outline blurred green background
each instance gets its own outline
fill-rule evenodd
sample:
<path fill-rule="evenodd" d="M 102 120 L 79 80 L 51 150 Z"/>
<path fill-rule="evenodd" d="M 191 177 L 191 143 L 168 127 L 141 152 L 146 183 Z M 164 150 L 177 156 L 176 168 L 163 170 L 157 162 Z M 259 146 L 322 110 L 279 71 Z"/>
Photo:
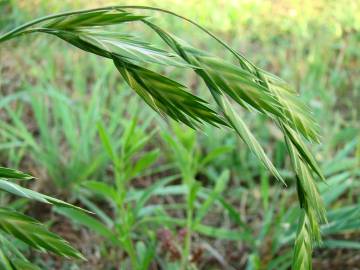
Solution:
<path fill-rule="evenodd" d="M 218 203 L 206 211 L 205 224 L 222 229 L 214 233 L 198 230 L 193 239 L 193 256 L 202 250 L 198 259 L 194 261 L 195 269 L 289 269 L 296 219 L 296 194 L 288 156 L 281 135 L 274 124 L 261 117 L 242 112 L 244 118 L 265 148 L 268 154 L 290 183 L 286 190 L 275 182 L 242 142 L 227 131 L 205 126 L 201 132 L 196 132 L 160 117 L 127 87 L 110 62 L 80 51 L 51 36 L 30 35 L 0 45 L 0 164 L 20 168 L 41 179 L 31 188 L 74 202 L 100 208 L 110 216 L 114 215 L 108 202 L 82 186 L 90 179 L 112 183 L 111 161 L 99 139 L 97 124 L 101 120 L 117 150 L 124 143 L 121 139 L 131 123 L 136 122 L 138 139 L 146 138 L 146 142 L 139 150 L 138 156 L 154 153 L 154 159 L 133 174 L 133 179 L 127 188 L 134 192 L 153 186 L 165 177 L 180 174 L 188 162 L 201 163 L 201 157 L 211 156 L 205 165 L 194 168 L 188 164 L 206 192 L 210 192 L 221 178 L 225 184 L 217 196 L 230 207 L 225 211 L 224 204 Z M 55 12 L 120 4 L 156 6 L 176 12 L 194 20 L 220 37 L 258 66 L 283 78 L 297 89 L 301 97 L 312 109 L 321 131 L 321 144 L 310 146 L 328 179 L 328 184 L 319 185 L 328 209 L 329 223 L 323 227 L 324 245 L 315 249 L 314 269 L 360 269 L 360 114 L 360 2 L 355 0 L 278 1 L 214 0 L 100 1 L 78 0 L 48 1 L 42 0 L 22 1 L 0 0 L 0 31 L 4 32 L 28 20 Z M 26 253 L 46 269 L 118 269 L 119 252 L 89 230 L 68 221 L 48 209 L 41 211 L 35 206 L 1 193 L 0 201 L 37 216 L 40 220 L 50 216 L 53 221 L 49 226 L 77 246 L 89 260 L 85 263 L 61 261 L 57 257 Z M 173 31 L 193 45 L 233 61 L 230 55 L 225 55 L 221 47 L 191 26 L 166 15 L 149 12 L 154 21 Z M 164 184 L 154 200 L 148 203 L 160 205 L 166 213 L 181 218 L 183 214 L 181 195 L 181 181 L 175 181 L 170 188 Z M 158 234 L 150 237 L 151 233 L 165 229 L 177 236 L 182 226 L 164 226 L 160 224 L 143 234 L 152 239 L 154 255 L 159 261 L 148 269 L 177 269 L 175 264 L 161 248 L 164 240 Z M 175 78 L 183 82 L 206 99 L 204 87 L 193 74 L 174 70 L 166 70 Z M 160 41 L 136 25 L 130 25 L 125 29 L 156 44 Z M 170 141 L 183 146 L 184 163 L 178 162 L 181 157 Z M 197 206 L 200 210 L 205 199 L 200 196 Z"/>

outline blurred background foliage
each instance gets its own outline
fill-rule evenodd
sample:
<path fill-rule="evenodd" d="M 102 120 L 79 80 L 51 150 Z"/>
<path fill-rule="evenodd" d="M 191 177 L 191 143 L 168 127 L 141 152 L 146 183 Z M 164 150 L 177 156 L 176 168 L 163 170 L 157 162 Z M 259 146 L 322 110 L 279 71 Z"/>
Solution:
<path fill-rule="evenodd" d="M 0 52 L 0 164 L 20 168 L 40 179 L 33 188 L 90 207 L 105 221 L 117 215 L 109 203 L 100 196 L 95 195 L 93 182 L 113 183 L 117 169 L 112 167 L 113 158 L 107 154 L 97 123 L 101 122 L 112 142 L 114 152 L 120 151 L 127 145 L 123 138 L 128 134 L 144 142 L 134 155 L 134 161 L 123 161 L 130 169 L 127 189 L 130 197 L 160 182 L 151 203 L 164 208 L 160 211 L 183 219 L 184 203 L 181 198 L 183 182 L 175 180 L 170 187 L 166 177 L 173 176 L 179 178 L 184 170 L 190 170 L 206 192 L 215 196 L 219 202 L 206 209 L 200 208 L 207 197 L 199 197 L 195 208 L 206 212 L 205 223 L 222 229 L 212 236 L 203 226 L 194 234 L 193 245 L 194 266 L 201 269 L 288 269 L 296 217 L 295 191 L 289 161 L 282 138 L 275 125 L 256 115 L 241 113 L 284 176 L 289 180 L 289 192 L 284 193 L 245 146 L 234 136 L 213 127 L 205 126 L 203 132 L 195 133 L 184 126 L 168 123 L 149 109 L 146 104 L 131 92 L 109 62 L 93 55 L 86 54 L 50 37 L 30 35 L 1 45 Z M 146 0 L 142 1 L 70 0 L 57 1 L 35 0 L 0 0 L 0 31 L 4 32 L 28 20 L 51 13 L 115 4 L 156 6 L 176 12 L 192 19 L 218 35 L 262 69 L 269 70 L 286 80 L 298 90 L 301 97 L 312 109 L 321 130 L 321 144 L 310 146 L 328 179 L 329 185 L 320 185 L 329 213 L 330 223 L 324 227 L 324 245 L 315 250 L 314 269 L 359 269 L 360 261 L 360 114 L 360 2 L 355 0 L 286 1 L 244 0 Z M 51 215 L 54 222 L 49 225 L 75 244 L 90 261 L 84 263 L 60 262 L 57 257 L 28 255 L 41 265 L 55 269 L 114 269 L 119 256 L 116 248 L 103 242 L 100 234 L 95 235 L 80 225 L 72 225 L 55 213 L 2 194 L 0 200 L 18 209 L 32 213 L 41 220 Z M 177 269 L 176 262 L 161 248 L 181 232 L 181 222 L 175 226 L 159 224 L 151 230 L 137 231 L 137 243 L 150 243 L 158 262 L 150 269 Z M 216 43 L 190 26 L 165 15 L 149 12 L 152 18 L 194 45 L 231 60 Z M 189 86 L 200 95 L 204 95 L 203 86 L 193 74 L 169 69 L 164 71 Z M 158 39 L 135 25 L 129 25 L 125 30 L 156 43 Z M 194 166 L 210 155 L 204 166 Z M 220 178 L 224 186 L 215 188 Z M 130 130 L 134 122 L 137 130 Z"/>

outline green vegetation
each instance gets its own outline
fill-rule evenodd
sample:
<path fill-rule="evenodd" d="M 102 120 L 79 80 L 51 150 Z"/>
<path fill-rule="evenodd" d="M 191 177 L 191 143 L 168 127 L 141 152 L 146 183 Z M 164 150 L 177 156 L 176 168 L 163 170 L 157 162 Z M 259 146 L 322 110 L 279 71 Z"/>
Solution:
<path fill-rule="evenodd" d="M 357 180 L 360 174 L 359 111 L 359 86 L 357 81 L 359 58 L 356 43 L 359 39 L 359 18 L 355 15 L 360 6 L 351 1 L 324 3 L 261 4 L 236 1 L 220 10 L 218 1 L 211 2 L 191 21 L 157 8 L 126 6 L 66 13 L 31 22 L 17 29 L 19 22 L 29 18 L 27 3 L 3 1 L 1 7 L 8 13 L 1 22 L 1 62 L 0 137 L 1 161 L 5 166 L 19 168 L 39 178 L 31 189 L 60 197 L 94 213 L 87 213 L 51 198 L 1 179 L 1 188 L 8 192 L 55 205 L 55 210 L 45 212 L 22 199 L 18 200 L 6 193 L 1 194 L 3 216 L 9 216 L 9 211 L 18 211 L 9 218 L 2 219 L 1 228 L 31 246 L 70 257 L 83 257 L 64 241 L 68 253 L 32 244 L 32 234 L 14 234 L 16 220 L 27 220 L 40 230 L 63 242 L 37 222 L 20 213 L 33 214 L 42 221 L 50 215 L 51 222 L 46 225 L 56 230 L 56 223 L 66 227 L 64 238 L 75 231 L 77 241 L 71 241 L 88 261 L 58 261 L 52 256 L 35 256 L 20 242 L 10 246 L 25 253 L 19 258 L 18 251 L 2 255 L 5 269 L 23 269 L 16 263 L 19 259 L 28 265 L 30 260 L 42 268 L 71 269 L 284 269 L 326 269 L 328 260 L 339 269 L 358 264 L 347 256 L 359 252 L 359 186 Z M 60 7 L 41 2 L 38 16 L 60 8 L 86 7 L 82 1 Z M 187 17 L 195 16 L 183 6 L 174 5 L 171 9 Z M 345 16 L 338 10 L 347 4 L 354 10 Z M 2 237 L 3 250 L 10 250 L 8 237 Z M 14 171 L 3 169 L 1 177 L 9 178 Z M 67 46 L 50 36 L 57 37 L 81 49 Z M 290 85 L 263 69 L 270 70 L 288 81 Z M 270 7 L 278 16 L 265 15 Z M 343 255 L 332 259 L 333 251 Z M 244 57 L 237 51 L 244 51 L 248 58 Z M 308 145 L 305 141 L 322 143 Z M 300 98 L 294 88 L 300 89 Z M 165 2 L 161 7 L 170 9 Z M 252 59 L 258 67 L 246 59 Z M 204 26 L 217 34 L 213 35 Z"/>
<path fill-rule="evenodd" d="M 63 257 L 79 259 L 85 259 L 79 252 L 72 247 L 63 239 L 57 235 L 49 232 L 45 226 L 37 221 L 13 209 L 10 204 L 10 208 L 0 207 L 0 237 L 1 241 L 0 252 L 0 262 L 1 268 L 5 270 L 24 269 L 39 269 L 36 265 L 32 264 L 19 250 L 17 246 L 9 240 L 9 236 L 13 236 L 12 240 L 17 239 L 36 249 L 44 251 L 49 251 Z M 0 189 L 7 192 L 32 200 L 36 200 L 45 203 L 63 208 L 75 209 L 80 212 L 82 209 L 54 198 L 42 194 L 22 187 L 12 182 L 16 179 L 23 180 L 31 180 L 33 177 L 16 170 L 0 167 Z"/>

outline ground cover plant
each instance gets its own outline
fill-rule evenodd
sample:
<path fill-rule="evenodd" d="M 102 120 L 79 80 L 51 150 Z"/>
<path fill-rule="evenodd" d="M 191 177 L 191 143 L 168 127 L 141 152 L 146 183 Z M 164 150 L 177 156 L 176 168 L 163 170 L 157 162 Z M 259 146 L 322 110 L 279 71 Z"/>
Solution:
<path fill-rule="evenodd" d="M 134 186 L 133 181 L 146 176 L 147 169 L 158 160 L 159 150 L 155 149 L 145 154 L 139 153 L 148 151 L 150 137 L 143 135 L 153 128 L 153 120 L 145 121 L 144 129 L 135 132 L 137 125 L 143 125 L 135 119 L 129 122 L 119 120 L 110 113 L 103 115 L 115 121 L 108 127 L 108 120 L 86 130 L 79 138 L 89 137 L 81 153 L 77 148 L 74 127 L 78 125 L 71 120 L 70 111 L 60 103 L 46 113 L 47 106 L 32 100 L 32 105 L 40 130 L 40 142 L 48 142 L 43 152 L 43 144 L 36 141 L 23 120 L 24 110 L 18 109 L 14 112 L 6 107 L 8 119 L 2 122 L 3 136 L 13 143 L 20 145 L 19 149 L 33 148 L 34 156 L 49 152 L 41 160 L 50 164 L 46 169 L 51 178 L 62 190 L 70 184 L 76 186 L 72 200 L 79 200 L 99 216 L 95 217 L 60 208 L 57 212 L 70 217 L 75 222 L 86 226 L 106 239 L 118 239 L 112 245 L 121 252 L 115 253 L 114 262 L 121 259 L 125 269 L 146 269 L 153 266 L 154 261 L 164 269 L 183 269 L 197 267 L 197 246 L 192 244 L 193 239 L 192 232 L 210 236 L 216 239 L 227 239 L 246 243 L 249 253 L 247 264 L 248 269 L 258 269 L 263 263 L 261 244 L 273 229 L 277 232 L 272 238 L 272 261 L 266 265 L 271 269 L 287 268 L 292 257 L 293 269 L 310 269 L 313 243 L 320 242 L 320 229 L 329 234 L 356 229 L 357 210 L 346 207 L 329 213 L 330 225 L 326 224 L 325 210 L 314 179 L 325 179 L 318 165 L 302 140 L 318 141 L 317 127 L 308 109 L 288 84 L 275 76 L 259 69 L 218 38 L 196 24 L 194 24 L 226 48 L 236 61 L 225 62 L 203 50 L 195 48 L 156 24 L 156 20 L 148 17 L 132 6 L 108 8 L 67 13 L 41 20 L 5 34 L 1 37 L 2 41 L 27 33 L 40 32 L 54 35 L 84 50 L 106 58 L 110 58 L 126 83 L 154 110 L 194 129 L 210 129 L 205 123 L 217 126 L 228 134 L 233 130 L 262 162 L 269 174 L 260 166 L 256 165 L 261 171 L 261 199 L 253 199 L 260 201 L 264 216 L 256 235 L 222 194 L 229 180 L 229 172 L 218 173 L 212 168 L 207 168 L 206 164 L 224 156 L 236 146 L 230 141 L 230 147 L 215 147 L 201 160 L 202 153 L 196 150 L 197 139 L 189 130 L 186 134 L 174 124 L 171 133 L 163 132 L 161 137 L 170 150 L 166 158 L 171 164 L 155 171 L 151 167 L 149 171 L 152 175 L 180 171 L 170 177 L 154 177 L 158 183 L 143 189 Z M 285 139 L 279 146 L 278 154 L 284 156 L 289 154 L 294 172 L 279 172 L 272 163 L 261 146 L 240 115 L 238 105 L 250 112 L 255 112 L 254 119 L 271 119 L 282 133 Z M 345 193 L 354 183 L 348 181 L 350 169 L 356 168 L 357 160 L 352 158 L 357 144 L 356 138 L 342 157 L 350 156 L 348 160 L 341 160 L 338 170 L 332 165 L 323 166 L 325 174 L 334 183 L 339 183 L 342 188 L 334 192 L 321 185 L 326 207 Z M 169 72 L 158 72 L 165 67 L 175 70 L 192 70 L 204 83 L 213 99 L 208 102 L 192 94 L 189 88 L 173 79 Z M 68 174 L 55 166 L 62 162 L 61 158 L 49 159 L 62 150 L 54 148 L 65 140 L 77 155 L 71 158 L 80 164 L 70 169 Z M 159 36 L 159 45 L 152 45 L 130 35 L 123 26 L 129 22 L 143 25 Z M 210 211 L 211 207 L 222 209 L 238 229 L 223 228 L 207 224 L 210 220 L 203 220 Z M 291 189 L 285 188 L 272 193 L 270 179 L 277 179 L 284 183 L 284 175 L 287 184 L 296 186 L 300 207 L 285 207 L 293 198 Z M 173 203 L 169 206 L 149 203 L 169 194 L 184 197 L 184 203 Z M 157 237 L 170 251 L 167 259 L 155 254 L 156 230 L 160 231 Z M 98 195 L 109 202 L 115 214 L 105 213 L 95 202 L 99 200 Z M 59 123 L 59 137 L 53 141 L 45 123 Z M 333 240 L 323 245 L 357 247 L 357 242 Z M 102 162 L 91 165 L 93 153 L 82 163 L 81 158 L 90 149 Z M 201 183 L 202 175 L 214 183 L 214 190 L 203 188 Z M 183 228 L 176 241 L 169 231 L 159 229 L 164 224 L 173 231 Z M 99 138 L 104 148 L 91 149 L 90 143 Z M 294 253 L 288 250 L 284 254 L 282 249 L 295 240 Z M 103 177 L 106 166 L 112 160 L 110 175 Z M 351 213 L 346 220 L 335 226 L 337 220 L 347 213 Z M 243 161 L 248 158 L 235 151 L 234 157 Z M 240 184 L 233 193 L 244 194 Z M 139 224 L 147 224 L 150 229 L 146 231 L 142 230 Z M 79 169 L 84 166 L 90 170 L 85 175 Z M 119 115 L 133 115 L 134 111 L 120 112 Z M 282 230 L 280 224 L 291 224 L 287 230 Z M 232 268 L 226 262 L 218 260 L 223 267 Z M 20 160 L 16 149 L 10 154 Z M 357 178 L 358 173 L 356 169 L 350 174 Z M 348 134 L 356 134 L 356 130 L 349 129 Z M 257 183 L 250 181 L 249 185 L 256 187 Z M 179 215 L 175 210 L 184 212 L 184 216 Z M 68 175 L 68 180 L 62 180 L 63 175 Z M 295 222 L 299 223 L 296 234 Z M 64 133 L 60 126 L 65 124 Z M 137 148 L 136 141 L 141 142 Z"/>

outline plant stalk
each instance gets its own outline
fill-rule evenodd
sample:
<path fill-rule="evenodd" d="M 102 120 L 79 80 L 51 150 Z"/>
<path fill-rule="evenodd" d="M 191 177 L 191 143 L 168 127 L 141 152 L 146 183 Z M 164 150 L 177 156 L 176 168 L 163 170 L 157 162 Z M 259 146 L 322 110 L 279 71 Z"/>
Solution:
<path fill-rule="evenodd" d="M 0 43 L 15 37 L 19 35 L 23 34 L 22 30 L 42 22 L 49 20 L 66 16 L 85 13 L 89 12 L 104 11 L 118 10 L 125 9 L 132 9 L 149 10 L 156 11 L 172 15 L 186 21 L 195 26 L 213 38 L 224 47 L 229 50 L 232 54 L 242 62 L 241 65 L 245 64 L 255 68 L 255 67 L 252 63 L 248 62 L 244 56 L 237 52 L 215 35 L 205 28 L 199 24 L 192 20 L 174 12 L 160 8 L 152 7 L 148 6 L 134 5 L 115 5 L 111 6 L 98 8 L 81 10 L 65 12 L 55 14 L 46 16 L 36 19 L 24 24 L 19 26 L 8 32 L 4 34 L 0 37 Z"/>
<path fill-rule="evenodd" d="M 120 211 L 120 213 L 123 229 L 122 231 L 124 239 L 124 246 L 128 255 L 130 259 L 132 269 L 138 269 L 138 263 L 133 242 L 130 235 L 131 231 L 129 224 L 129 217 L 127 208 L 124 204 L 125 194 L 125 186 L 126 180 L 124 174 L 121 172 L 125 171 L 123 166 L 124 162 L 123 160 L 118 160 L 114 162 L 115 168 L 115 172 L 116 186 L 117 192 L 119 195 L 119 201 L 117 207 Z"/>

